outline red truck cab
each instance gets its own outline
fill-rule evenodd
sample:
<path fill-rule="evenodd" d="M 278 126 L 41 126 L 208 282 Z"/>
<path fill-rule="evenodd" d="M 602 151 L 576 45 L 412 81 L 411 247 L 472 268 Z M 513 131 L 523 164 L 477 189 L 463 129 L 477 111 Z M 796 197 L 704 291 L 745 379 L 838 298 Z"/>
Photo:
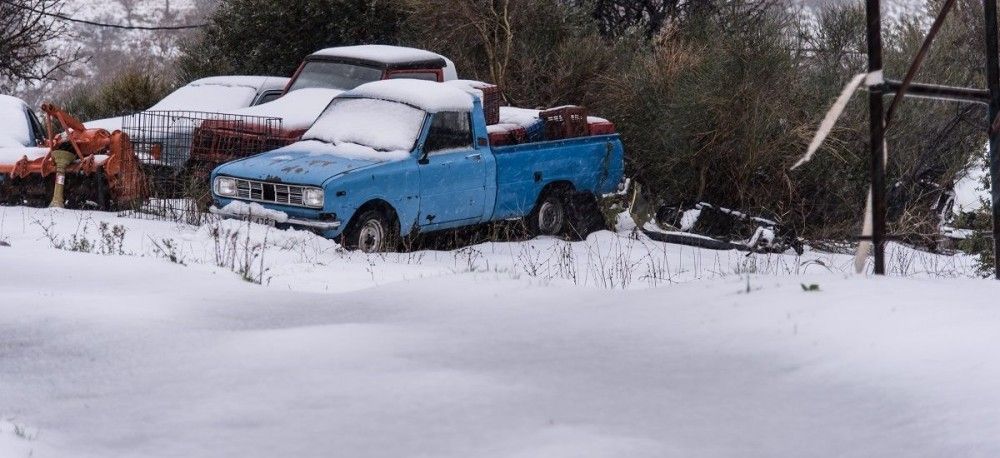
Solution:
<path fill-rule="evenodd" d="M 433 52 L 412 48 L 382 45 L 361 45 L 329 48 L 318 51 L 306 57 L 297 70 L 286 88 L 286 93 L 305 88 L 327 88 L 347 91 L 365 83 L 387 79 L 407 78 L 441 82 L 456 79 L 457 75 L 453 63 L 446 58 Z"/>
<path fill-rule="evenodd" d="M 458 79 L 454 64 L 445 57 L 429 51 L 405 47 L 381 45 L 358 45 L 323 49 L 307 56 L 290 79 L 281 97 L 271 102 L 231 112 L 236 117 L 243 115 L 250 117 L 245 120 L 232 117 L 205 120 L 194 132 L 190 157 L 186 167 L 198 177 L 206 178 L 213 168 L 223 163 L 296 142 L 321 114 L 336 95 L 366 83 L 388 79 L 415 79 L 441 82 Z M 279 130 L 269 123 L 260 123 L 265 118 L 281 121 Z"/>

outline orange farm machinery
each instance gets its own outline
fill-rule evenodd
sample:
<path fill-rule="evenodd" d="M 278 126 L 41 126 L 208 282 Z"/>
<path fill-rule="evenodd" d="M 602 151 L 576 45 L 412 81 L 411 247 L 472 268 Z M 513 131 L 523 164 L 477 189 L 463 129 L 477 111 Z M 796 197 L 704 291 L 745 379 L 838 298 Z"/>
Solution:
<path fill-rule="evenodd" d="M 25 147 L 24 154 L 6 155 L 0 162 L 0 197 L 2 203 L 38 206 L 66 206 L 72 208 L 96 208 L 107 210 L 133 207 L 147 198 L 146 178 L 128 136 L 122 131 L 109 132 L 103 129 L 88 129 L 80 121 L 53 105 L 45 104 L 41 107 L 46 116 L 47 138 L 42 147 L 36 148 Z"/>

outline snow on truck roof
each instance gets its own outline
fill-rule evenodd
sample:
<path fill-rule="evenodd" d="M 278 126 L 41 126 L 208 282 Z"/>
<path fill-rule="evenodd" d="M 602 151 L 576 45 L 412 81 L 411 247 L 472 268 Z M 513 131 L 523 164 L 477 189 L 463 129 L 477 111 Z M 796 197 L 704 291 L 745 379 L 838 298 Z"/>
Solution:
<path fill-rule="evenodd" d="M 443 68 L 445 81 L 457 79 L 457 73 L 454 63 L 446 57 L 430 51 L 408 47 L 384 45 L 358 45 L 327 48 L 313 53 L 309 57 L 314 58 L 318 57 L 361 61 L 374 64 L 380 64 L 386 67 L 394 67 L 402 69 L 409 68 Z"/>
<path fill-rule="evenodd" d="M 386 100 L 411 105 L 431 113 L 446 111 L 470 111 L 473 106 L 473 94 L 462 88 L 447 84 L 428 81 L 408 79 L 394 79 L 373 82 L 362 85 L 344 94 L 348 96 Z"/>
<path fill-rule="evenodd" d="M 444 56 L 428 51 L 414 48 L 384 45 L 359 45 L 328 48 L 315 52 L 311 56 L 329 57 L 362 60 L 390 64 L 433 63 L 442 64 L 445 59 Z"/>

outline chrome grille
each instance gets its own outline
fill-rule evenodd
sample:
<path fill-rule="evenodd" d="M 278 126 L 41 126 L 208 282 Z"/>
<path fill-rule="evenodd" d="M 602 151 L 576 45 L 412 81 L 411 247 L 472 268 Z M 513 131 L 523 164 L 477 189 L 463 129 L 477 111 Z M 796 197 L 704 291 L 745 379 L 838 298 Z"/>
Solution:
<path fill-rule="evenodd" d="M 281 204 L 299 206 L 305 206 L 304 201 L 304 186 L 289 185 L 240 179 L 236 179 L 236 183 L 237 193 L 235 197 L 238 199 Z"/>

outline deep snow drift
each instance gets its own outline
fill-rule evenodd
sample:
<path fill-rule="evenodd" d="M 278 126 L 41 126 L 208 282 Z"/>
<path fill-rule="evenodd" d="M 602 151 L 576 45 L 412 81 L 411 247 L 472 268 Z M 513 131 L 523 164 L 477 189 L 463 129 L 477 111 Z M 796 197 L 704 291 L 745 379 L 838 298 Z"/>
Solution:
<path fill-rule="evenodd" d="M 575 244 L 550 239 L 477 245 L 453 252 L 421 252 L 376 256 L 341 252 L 334 243 L 300 232 L 281 232 L 236 222 L 200 227 L 125 219 L 97 213 L 0 208 L 0 266 L 0 456 L 68 457 L 365 456 L 547 457 L 776 456 L 996 456 L 1000 451 L 1000 364 L 989 350 L 1000 345 L 1000 284 L 983 280 L 940 278 L 964 272 L 968 258 L 918 257 L 895 247 L 893 264 L 910 278 L 871 279 L 841 273 L 851 257 L 810 253 L 803 257 L 772 255 L 751 260 L 742 254 L 698 251 L 605 232 Z M 250 284 L 217 256 L 228 230 L 251 228 L 250 246 L 267 240 L 260 271 L 242 274 L 265 285 Z M 664 253 L 658 281 L 643 278 L 651 253 Z M 630 265 L 631 280 L 600 263 Z"/>

